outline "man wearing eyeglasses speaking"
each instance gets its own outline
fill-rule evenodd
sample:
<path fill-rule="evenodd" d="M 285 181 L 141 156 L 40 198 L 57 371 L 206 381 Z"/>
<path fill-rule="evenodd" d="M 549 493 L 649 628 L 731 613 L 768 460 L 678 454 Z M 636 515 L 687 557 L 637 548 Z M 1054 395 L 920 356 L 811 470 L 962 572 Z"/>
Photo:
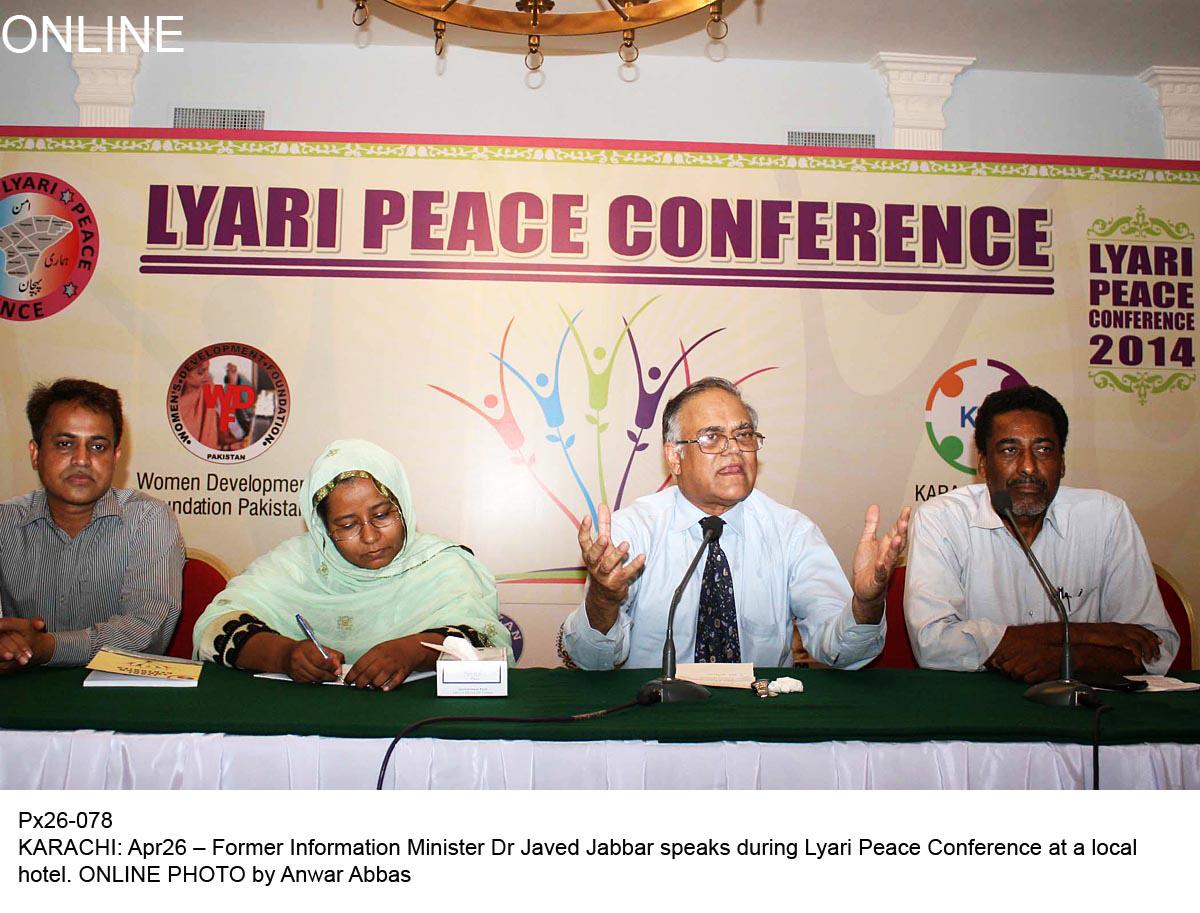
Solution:
<path fill-rule="evenodd" d="M 876 538 L 880 509 L 870 506 L 854 558 L 852 587 L 818 528 L 808 517 L 756 491 L 757 453 L 766 439 L 757 431 L 757 413 L 743 400 L 737 387 L 723 378 L 707 377 L 688 386 L 667 403 L 663 416 L 664 456 L 677 483 L 612 514 L 601 504 L 595 539 L 587 517 L 579 531 L 579 544 L 588 575 L 584 601 L 563 623 L 563 645 L 576 665 L 588 669 L 657 667 L 661 662 L 670 599 L 707 529 L 715 525 L 719 531 L 684 589 L 674 621 L 675 640 L 679 661 L 747 662 L 770 667 L 791 665 L 792 622 L 796 620 L 805 647 L 817 661 L 840 668 L 861 668 L 882 650 L 884 597 L 890 573 L 904 547 L 910 510 L 906 508 L 883 538 Z"/>

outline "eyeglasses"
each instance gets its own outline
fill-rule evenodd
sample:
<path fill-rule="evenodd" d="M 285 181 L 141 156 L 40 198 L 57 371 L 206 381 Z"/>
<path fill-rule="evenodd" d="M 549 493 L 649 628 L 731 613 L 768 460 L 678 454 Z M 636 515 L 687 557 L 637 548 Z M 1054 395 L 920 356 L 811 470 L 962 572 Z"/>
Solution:
<path fill-rule="evenodd" d="M 733 432 L 732 438 L 721 432 L 707 432 L 699 434 L 696 440 L 681 440 L 676 443 L 682 444 L 695 443 L 702 453 L 713 455 L 722 454 L 727 450 L 731 439 L 740 451 L 751 452 L 761 449 L 765 443 L 765 437 L 754 431 L 746 429 Z"/>
<path fill-rule="evenodd" d="M 344 541 L 357 538 L 363 533 L 364 523 L 360 520 L 354 520 L 347 523 L 334 525 L 327 527 L 331 539 L 335 541 Z M 367 522 L 376 529 L 384 529 L 393 525 L 402 518 L 400 512 L 393 506 L 372 515 Z"/>

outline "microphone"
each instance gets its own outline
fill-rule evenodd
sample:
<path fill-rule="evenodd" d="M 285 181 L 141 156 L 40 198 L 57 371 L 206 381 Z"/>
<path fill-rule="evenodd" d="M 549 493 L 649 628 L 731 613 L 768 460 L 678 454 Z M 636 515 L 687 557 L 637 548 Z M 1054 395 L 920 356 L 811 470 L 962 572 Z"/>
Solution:
<path fill-rule="evenodd" d="M 1056 609 L 1063 626 L 1063 638 L 1061 679 L 1033 685 L 1024 693 L 1024 697 L 1033 701 L 1055 706 L 1095 705 L 1095 691 L 1088 685 L 1073 679 L 1073 670 L 1068 616 L 1057 588 L 1052 585 L 1040 563 L 1019 531 L 1013 511 L 1013 498 L 1006 489 L 990 492 L 991 504 L 996 513 L 1005 521 L 1034 571 L 1052 606 Z"/>
<path fill-rule="evenodd" d="M 724 523 L 718 517 L 708 516 L 701 521 L 704 534 L 701 544 L 690 563 L 679 585 L 674 592 L 669 608 L 664 646 L 661 677 L 648 682 L 639 690 L 637 700 L 641 704 L 650 704 L 658 702 L 677 702 L 703 700 L 711 696 L 709 691 L 701 685 L 676 678 L 676 651 L 673 639 L 673 627 L 675 612 L 684 591 L 701 557 L 710 544 L 719 539 Z"/>

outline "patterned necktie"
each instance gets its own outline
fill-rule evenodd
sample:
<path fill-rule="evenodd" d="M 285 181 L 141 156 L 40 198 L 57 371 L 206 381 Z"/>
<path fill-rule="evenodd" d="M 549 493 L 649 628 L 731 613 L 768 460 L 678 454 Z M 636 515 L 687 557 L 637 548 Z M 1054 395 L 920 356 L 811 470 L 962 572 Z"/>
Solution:
<path fill-rule="evenodd" d="M 695 662 L 740 662 L 740 649 L 733 583 L 727 558 L 718 541 L 725 521 L 709 515 L 700 522 L 705 532 L 715 531 L 716 536 L 710 543 L 700 591 L 695 652 Z"/>

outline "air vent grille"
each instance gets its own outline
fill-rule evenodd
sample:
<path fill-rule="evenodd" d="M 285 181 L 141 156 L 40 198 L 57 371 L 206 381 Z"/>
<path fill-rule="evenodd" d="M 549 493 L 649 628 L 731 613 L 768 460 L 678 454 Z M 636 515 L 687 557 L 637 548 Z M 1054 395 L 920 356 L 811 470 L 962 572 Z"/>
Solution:
<path fill-rule="evenodd" d="M 801 146 L 836 147 L 867 148 L 876 148 L 875 134 L 821 131 L 789 131 L 787 133 L 787 144 Z"/>
<path fill-rule="evenodd" d="M 175 107 L 173 118 L 173 126 L 178 129 L 263 130 L 265 125 L 265 110 L 259 109 L 210 108 L 192 107 Z"/>

